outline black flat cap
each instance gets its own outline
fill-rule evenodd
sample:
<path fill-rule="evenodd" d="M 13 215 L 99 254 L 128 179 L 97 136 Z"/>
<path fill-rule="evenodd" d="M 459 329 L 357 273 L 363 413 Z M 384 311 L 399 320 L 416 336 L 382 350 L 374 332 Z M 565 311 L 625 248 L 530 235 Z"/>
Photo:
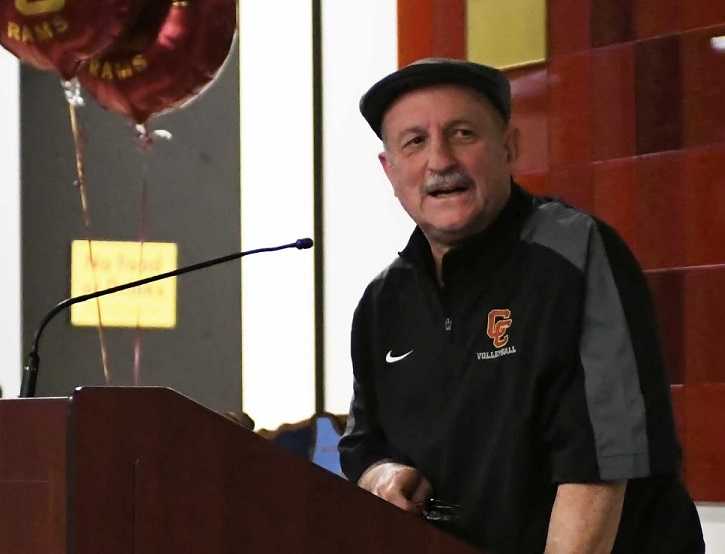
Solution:
<path fill-rule="evenodd" d="M 382 139 L 381 126 L 386 111 L 395 100 L 405 93 L 428 86 L 440 84 L 457 84 L 467 86 L 476 90 L 489 100 L 495 109 L 499 112 L 506 122 L 510 120 L 511 104 L 510 83 L 503 73 L 495 68 L 462 60 L 442 58 L 425 58 L 417 61 L 385 77 L 373 85 L 363 96 L 360 101 L 360 111 L 378 137 Z"/>

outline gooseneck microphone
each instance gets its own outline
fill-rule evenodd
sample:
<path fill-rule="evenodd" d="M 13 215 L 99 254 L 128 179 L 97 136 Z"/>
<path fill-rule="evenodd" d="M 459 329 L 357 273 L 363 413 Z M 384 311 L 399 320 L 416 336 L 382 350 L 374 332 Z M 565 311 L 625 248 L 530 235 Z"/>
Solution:
<path fill-rule="evenodd" d="M 260 248 L 231 254 L 177 269 L 171 271 L 91 293 L 65 299 L 54 306 L 44 317 L 35 334 L 31 350 L 28 356 L 23 372 L 19 398 L 34 398 L 40 358 L 38 353 L 40 338 L 45 327 L 58 313 L 75 304 L 160 280 L 180 275 L 231 261 L 248 255 L 266 252 L 271 252 L 290 248 L 303 249 L 310 249 L 313 245 L 313 240 L 309 238 L 303 238 L 291 243 L 273 247 Z"/>

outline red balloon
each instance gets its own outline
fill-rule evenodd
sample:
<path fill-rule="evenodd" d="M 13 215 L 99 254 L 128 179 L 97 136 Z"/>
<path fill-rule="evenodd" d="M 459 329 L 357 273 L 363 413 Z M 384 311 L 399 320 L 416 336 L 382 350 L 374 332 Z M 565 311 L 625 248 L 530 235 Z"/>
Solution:
<path fill-rule="evenodd" d="M 138 21 L 129 32 L 118 44 L 98 58 L 93 59 L 79 70 L 78 77 L 82 85 L 104 108 L 127 116 L 139 124 L 145 122 L 149 117 L 181 106 L 197 96 L 215 77 L 228 55 L 236 29 L 236 0 L 157 0 L 151 2 L 143 11 Z"/>
<path fill-rule="evenodd" d="M 42 70 L 55 70 L 65 79 L 70 79 L 75 75 L 80 63 L 99 54 L 120 37 L 137 16 L 145 0 L 0 0 L 0 43 L 20 59 Z"/>

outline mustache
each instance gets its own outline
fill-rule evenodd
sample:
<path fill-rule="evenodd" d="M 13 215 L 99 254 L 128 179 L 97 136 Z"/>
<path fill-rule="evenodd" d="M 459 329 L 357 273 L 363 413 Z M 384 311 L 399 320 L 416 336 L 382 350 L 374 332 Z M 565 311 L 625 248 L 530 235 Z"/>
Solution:
<path fill-rule="evenodd" d="M 461 188 L 469 186 L 473 182 L 469 175 L 463 171 L 459 170 L 453 170 L 445 173 L 435 173 L 428 176 L 424 183 L 424 191 L 429 194 L 443 190 L 449 190 L 457 188 Z"/>

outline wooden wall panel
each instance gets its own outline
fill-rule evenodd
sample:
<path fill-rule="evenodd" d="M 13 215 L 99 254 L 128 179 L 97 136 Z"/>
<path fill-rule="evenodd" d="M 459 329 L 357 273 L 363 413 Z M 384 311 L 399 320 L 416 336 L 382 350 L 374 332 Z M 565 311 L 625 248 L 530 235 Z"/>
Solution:
<path fill-rule="evenodd" d="M 593 50 L 592 55 L 591 83 L 592 93 L 592 160 L 605 160 L 635 155 L 636 141 L 634 79 L 635 75 L 634 52 L 631 42 L 609 48 Z"/>
<path fill-rule="evenodd" d="M 685 432 L 683 442 L 685 457 L 685 481 L 692 496 L 699 501 L 722 502 L 725 498 L 725 474 L 722 469 L 725 465 L 725 441 L 722 440 L 721 423 L 725 421 L 725 384 L 711 384 L 707 385 L 689 385 L 684 387 L 684 422 Z"/>
<path fill-rule="evenodd" d="M 516 176 L 517 181 L 528 190 L 535 194 L 544 195 L 550 190 L 549 181 L 549 172 L 535 172 L 533 173 L 523 173 Z"/>
<path fill-rule="evenodd" d="M 592 47 L 600 47 L 631 40 L 633 36 L 633 9 L 631 0 L 591 0 L 591 16 L 590 20 L 592 43 Z"/>
<path fill-rule="evenodd" d="M 671 391 L 676 427 L 683 450 L 683 461 L 682 470 L 685 483 L 691 495 L 700 502 L 722 502 L 725 497 L 725 473 L 721 470 L 725 465 L 725 441 L 722 441 L 717 422 L 725 421 L 725 384 L 701 384 L 699 385 L 676 385 L 671 387 Z"/>
<path fill-rule="evenodd" d="M 705 27 L 718 24 L 725 22 L 725 2 L 717 0 L 688 0 L 681 2 L 682 6 L 683 29 L 691 29 Z"/>
<path fill-rule="evenodd" d="M 682 116 L 682 87 L 679 36 L 675 35 L 637 43 L 635 47 L 636 65 L 635 90 L 636 98 L 637 154 L 643 154 L 680 148 L 682 144 L 683 127 Z"/>
<path fill-rule="evenodd" d="M 634 33 L 636 38 L 645 38 L 677 32 L 682 29 L 682 0 L 633 0 Z"/>
<path fill-rule="evenodd" d="M 548 33 L 549 53 L 552 58 L 563 55 L 590 49 L 591 45 L 591 0 L 548 0 Z"/>
<path fill-rule="evenodd" d="M 594 195 L 593 166 L 589 163 L 585 162 L 552 168 L 550 171 L 550 177 L 548 194 L 562 199 L 568 203 L 590 212 L 594 211 Z"/>
<path fill-rule="evenodd" d="M 636 232 L 630 245 L 644 268 L 668 268 L 686 265 L 686 237 L 684 232 L 686 220 L 685 204 L 686 190 L 682 185 L 683 157 L 681 151 L 669 151 L 636 158 L 637 176 L 634 212 Z"/>
<path fill-rule="evenodd" d="M 723 319 L 725 309 L 725 264 L 717 267 L 686 271 L 684 297 L 683 335 L 686 339 L 685 384 L 698 383 L 725 383 L 725 342 L 723 338 Z M 721 420 L 721 429 L 725 429 L 725 418 Z"/>
<path fill-rule="evenodd" d="M 466 0 L 433 0 L 433 14 L 432 55 L 437 57 L 466 58 Z"/>
<path fill-rule="evenodd" d="M 548 71 L 546 67 L 536 66 L 512 71 L 509 74 L 513 99 L 512 116 L 512 122 L 520 131 L 519 149 L 520 153 L 516 168 L 517 173 L 522 174 L 547 171 L 549 164 L 549 114 Z"/>
<path fill-rule="evenodd" d="M 398 63 L 400 68 L 418 59 L 428 57 L 466 58 L 465 35 L 465 0 L 398 0 Z"/>
<path fill-rule="evenodd" d="M 661 343 L 665 362 L 668 371 L 671 384 L 681 385 L 685 382 L 686 362 L 686 336 L 684 332 L 685 313 L 685 273 L 681 271 L 671 270 L 667 271 L 659 271 L 647 274 L 648 283 L 651 290 L 656 312 Z"/>
<path fill-rule="evenodd" d="M 684 173 L 680 185 L 687 195 L 686 206 L 682 207 L 687 211 L 686 224 L 683 231 L 687 238 L 687 256 L 686 265 L 711 264 L 725 263 L 725 143 L 719 143 L 705 148 L 686 150 L 684 156 Z"/>
<path fill-rule="evenodd" d="M 593 176 L 594 198 L 595 211 L 597 215 L 614 227 L 626 242 L 635 250 L 635 255 L 637 249 L 635 244 L 641 228 L 638 218 L 639 207 L 637 180 L 637 164 L 634 158 L 622 158 L 594 164 Z"/>
<path fill-rule="evenodd" d="M 725 24 L 682 34 L 681 45 L 681 54 L 684 104 L 684 142 L 686 146 L 696 146 L 725 141 L 725 111 L 722 106 L 725 95 L 725 51 L 715 49 L 711 41 L 716 37 L 725 36 Z"/>
<path fill-rule="evenodd" d="M 549 66 L 549 102 L 550 118 L 549 155 L 550 165 L 554 167 L 581 162 L 591 161 L 592 143 L 592 120 L 591 83 L 592 79 L 591 52 L 583 52 L 551 59 Z"/>
<path fill-rule="evenodd" d="M 402 67 L 421 57 L 431 56 L 433 51 L 433 0 L 421 0 L 417 1 L 398 0 L 398 66 Z"/>
<path fill-rule="evenodd" d="M 721 294 L 725 287 L 725 263 L 718 266 L 707 266 L 695 268 L 681 268 L 651 271 L 646 274 L 655 302 L 659 328 L 667 363 L 671 371 L 671 383 L 676 384 L 696 385 L 708 383 L 725 383 L 725 343 L 722 339 L 722 317 L 725 312 L 725 295 Z"/>

